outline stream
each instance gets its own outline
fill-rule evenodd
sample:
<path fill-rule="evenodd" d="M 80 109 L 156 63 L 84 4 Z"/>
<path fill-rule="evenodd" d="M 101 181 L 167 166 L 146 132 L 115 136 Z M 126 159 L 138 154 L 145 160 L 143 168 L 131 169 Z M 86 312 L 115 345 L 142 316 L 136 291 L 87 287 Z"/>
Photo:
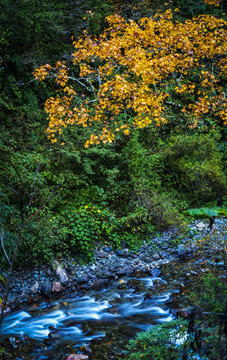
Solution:
<path fill-rule="evenodd" d="M 3 326 L 3 333 L 5 337 L 9 338 L 14 351 L 17 355 L 19 346 L 19 355 L 16 359 L 31 359 L 35 360 L 48 359 L 52 360 L 63 359 L 65 355 L 76 349 L 80 351 L 81 345 L 87 345 L 92 348 L 92 355 L 89 355 L 89 359 L 97 360 L 108 359 L 116 359 L 115 354 L 120 354 L 123 345 L 139 331 L 149 329 L 152 324 L 171 321 L 178 310 L 188 310 L 190 304 L 185 300 L 182 290 L 188 281 L 183 274 L 174 278 L 174 274 L 167 273 L 161 276 L 151 276 L 141 275 L 122 278 L 112 282 L 110 286 L 101 290 L 91 290 L 80 296 L 74 297 L 72 293 L 68 298 L 54 299 L 40 303 L 11 314 L 4 319 Z M 18 338 L 22 339 L 19 345 L 15 342 Z M 31 351 L 31 344 L 34 349 Z"/>

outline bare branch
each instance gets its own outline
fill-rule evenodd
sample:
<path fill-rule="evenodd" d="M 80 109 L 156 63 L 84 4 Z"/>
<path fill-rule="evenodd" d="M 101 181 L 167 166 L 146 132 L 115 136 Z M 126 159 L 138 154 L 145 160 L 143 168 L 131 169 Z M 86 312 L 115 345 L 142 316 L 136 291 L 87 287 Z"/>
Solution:
<path fill-rule="evenodd" d="M 8 188 L 9 187 L 16 195 L 19 195 L 18 191 L 17 191 L 14 189 L 8 184 L 6 184 Z"/>
<path fill-rule="evenodd" d="M 96 97 L 96 93 L 95 89 L 89 79 L 87 78 L 86 80 L 89 84 L 95 97 Z"/>
<path fill-rule="evenodd" d="M 32 197 L 27 191 L 26 193 L 29 197 L 31 200 Z"/>
<path fill-rule="evenodd" d="M 2 226 L 1 242 L 2 248 L 5 255 L 10 265 L 11 265 L 11 262 L 10 261 L 7 253 L 4 246 L 4 230 Z"/>
<path fill-rule="evenodd" d="M 21 81 L 23 80 L 19 80 L 18 82 L 15 82 L 15 84 L 20 86 L 24 86 L 37 80 L 35 79 L 33 79 L 29 81 L 24 83 L 24 82 Z"/>

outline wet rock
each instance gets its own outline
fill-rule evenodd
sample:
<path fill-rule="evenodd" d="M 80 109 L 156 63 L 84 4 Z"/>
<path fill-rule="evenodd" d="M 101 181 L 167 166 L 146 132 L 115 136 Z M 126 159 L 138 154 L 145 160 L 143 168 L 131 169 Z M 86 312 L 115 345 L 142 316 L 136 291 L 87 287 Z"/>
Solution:
<path fill-rule="evenodd" d="M 83 346 L 79 349 L 87 354 L 91 354 L 92 352 L 92 350 L 86 345 Z"/>
<path fill-rule="evenodd" d="M 3 314 L 7 314 L 11 313 L 12 310 L 10 306 L 9 305 L 5 305 L 7 306 L 5 307 L 3 312 L 5 313 Z M 0 314 L 2 310 L 1 302 L 0 305 Z"/>
<path fill-rule="evenodd" d="M 57 261 L 55 261 L 52 266 L 53 269 L 56 277 L 59 279 L 62 284 L 66 284 L 70 281 L 69 280 L 66 270 L 62 267 L 64 266 L 60 265 Z"/>
<path fill-rule="evenodd" d="M 157 253 L 155 254 L 153 254 L 152 257 L 154 260 L 159 260 L 160 259 L 160 255 Z"/>
<path fill-rule="evenodd" d="M 80 284 L 85 283 L 89 281 L 89 278 L 85 275 L 86 276 L 82 276 L 77 279 L 78 284 Z"/>
<path fill-rule="evenodd" d="M 87 355 L 81 354 L 72 354 L 68 355 L 65 359 L 66 360 L 87 360 L 89 359 Z"/>
<path fill-rule="evenodd" d="M 157 268 L 155 268 L 151 270 L 151 275 L 155 277 L 160 275 L 161 273 L 161 271 Z"/>
<path fill-rule="evenodd" d="M 202 222 L 200 222 L 196 225 L 199 230 L 204 230 L 202 229 L 206 228 L 206 225 Z"/>
<path fill-rule="evenodd" d="M 103 251 L 101 250 L 97 252 L 97 257 L 102 258 L 104 258 L 106 255 L 107 254 Z"/>
<path fill-rule="evenodd" d="M 17 340 L 13 337 L 10 337 L 10 344 L 11 344 L 13 348 L 17 348 L 16 341 Z"/>
<path fill-rule="evenodd" d="M 61 291 L 62 290 L 62 286 L 60 282 L 55 282 L 52 284 L 52 288 L 51 291 L 57 293 Z"/>
<path fill-rule="evenodd" d="M 37 282 L 30 288 L 32 289 L 30 289 L 33 294 L 36 294 L 38 291 L 39 287 L 39 283 Z"/>
<path fill-rule="evenodd" d="M 129 253 L 128 249 L 125 249 L 121 250 L 118 249 L 114 251 L 116 252 L 118 256 L 125 257 L 126 257 L 130 254 Z"/>
<path fill-rule="evenodd" d="M 121 269 L 117 271 L 116 274 L 120 277 L 126 274 L 126 270 L 125 269 Z"/>
<path fill-rule="evenodd" d="M 114 276 L 111 272 L 107 271 L 105 271 L 100 274 L 101 279 L 103 279 L 110 278 Z"/>
<path fill-rule="evenodd" d="M 144 294 L 144 299 L 152 299 L 153 295 L 154 297 L 153 293 L 149 292 L 148 292 Z"/>
<path fill-rule="evenodd" d="M 50 296 L 52 289 L 52 284 L 50 280 L 48 279 L 47 279 L 42 283 L 40 288 L 41 294 L 45 295 L 46 297 L 50 297 Z"/>
<path fill-rule="evenodd" d="M 181 260 L 185 259 L 187 253 L 187 249 L 185 245 L 183 244 L 179 244 L 181 245 L 178 245 L 177 249 L 177 253 L 180 259 L 183 259 Z"/>
<path fill-rule="evenodd" d="M 94 263 L 90 268 L 93 272 L 97 267 Z"/>
<path fill-rule="evenodd" d="M 165 251 L 161 251 L 160 253 L 160 257 L 163 259 L 168 258 L 170 258 L 170 254 L 169 253 Z"/>
<path fill-rule="evenodd" d="M 190 274 L 194 276 L 198 275 L 198 273 L 192 270 L 191 269 Z"/>

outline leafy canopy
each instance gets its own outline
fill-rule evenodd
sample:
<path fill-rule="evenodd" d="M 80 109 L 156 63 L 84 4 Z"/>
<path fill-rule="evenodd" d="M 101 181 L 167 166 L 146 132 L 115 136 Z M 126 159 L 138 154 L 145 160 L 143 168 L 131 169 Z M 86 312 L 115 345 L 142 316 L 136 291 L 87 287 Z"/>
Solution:
<path fill-rule="evenodd" d="M 98 37 L 91 38 L 85 31 L 84 36 L 74 43 L 74 51 L 72 59 L 71 72 L 66 62 L 58 61 L 53 68 L 49 63 L 33 71 L 35 78 L 41 81 L 47 78 L 54 78 L 59 87 L 56 96 L 48 99 L 45 104 L 45 109 L 48 115 L 49 123 L 47 133 L 52 143 L 57 141 L 56 135 L 62 133 L 62 129 L 68 125 L 76 124 L 86 128 L 92 127 L 92 133 L 88 131 L 89 139 L 85 142 L 85 147 L 94 144 L 111 142 L 116 138 L 118 131 L 128 135 L 133 127 L 144 128 L 153 123 L 159 126 L 166 122 L 165 115 L 165 107 L 174 100 L 188 116 L 190 120 L 189 127 L 196 127 L 204 117 L 211 116 L 227 125 L 227 104 L 224 90 L 220 80 L 226 75 L 227 69 L 226 53 L 227 49 L 227 39 L 226 22 L 209 15 L 202 15 L 182 23 L 173 20 L 173 14 L 170 9 L 162 13 L 158 13 L 152 18 L 143 18 L 137 22 L 130 20 L 126 22 L 120 15 L 112 15 L 106 18 L 110 26 Z M 181 102 L 184 98 L 183 107 Z"/>

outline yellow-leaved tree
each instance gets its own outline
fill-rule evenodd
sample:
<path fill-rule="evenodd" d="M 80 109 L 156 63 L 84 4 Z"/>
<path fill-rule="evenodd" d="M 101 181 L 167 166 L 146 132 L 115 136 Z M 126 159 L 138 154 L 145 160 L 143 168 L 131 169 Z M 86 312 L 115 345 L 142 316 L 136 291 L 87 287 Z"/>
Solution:
<path fill-rule="evenodd" d="M 112 142 L 115 138 L 117 133 L 122 132 L 127 135 L 133 127 L 143 128 L 149 126 L 152 122 L 159 126 L 166 122 L 165 113 L 167 106 L 185 95 L 185 106 L 181 105 L 181 110 L 186 113 L 189 120 L 189 126 L 198 127 L 204 116 L 210 116 L 227 125 L 227 105 L 225 93 L 222 82 L 227 72 L 227 37 L 226 22 L 211 15 L 202 15 L 182 23 L 175 21 L 172 11 L 168 10 L 162 13 L 157 13 L 153 18 L 143 18 L 138 22 L 131 20 L 127 22 L 117 14 L 107 18 L 109 26 L 99 37 L 91 37 L 85 32 L 83 37 L 74 42 L 74 49 L 71 66 L 64 62 L 59 61 L 53 66 L 47 64 L 33 71 L 35 78 L 42 81 L 46 78 L 53 78 L 59 86 L 56 96 L 48 99 L 45 104 L 45 109 L 48 115 L 49 123 L 47 133 L 52 143 L 56 142 L 64 127 L 75 124 L 85 127 L 92 127 L 92 133 L 85 143 L 85 147 L 102 142 Z"/>

